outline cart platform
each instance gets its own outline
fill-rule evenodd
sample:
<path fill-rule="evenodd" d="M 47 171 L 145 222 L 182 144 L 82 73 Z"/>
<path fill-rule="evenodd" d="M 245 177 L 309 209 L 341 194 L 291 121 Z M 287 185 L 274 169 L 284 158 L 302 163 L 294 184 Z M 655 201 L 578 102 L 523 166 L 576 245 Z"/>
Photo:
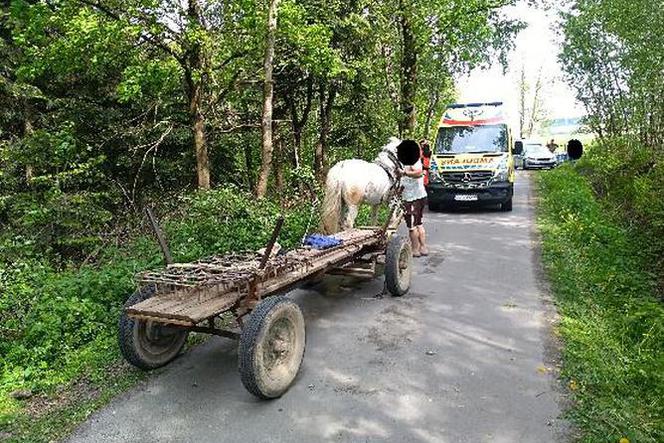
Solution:
<path fill-rule="evenodd" d="M 264 267 L 260 268 L 261 255 L 252 253 L 217 256 L 191 263 L 170 264 L 164 270 L 144 272 L 137 276 L 138 286 L 155 286 L 155 295 L 139 303 L 125 307 L 126 314 L 132 318 L 182 326 L 193 326 L 231 309 L 244 307 L 250 309 L 262 298 L 288 289 L 312 276 L 355 260 L 360 255 L 377 251 L 384 247 L 385 235 L 378 229 L 350 229 L 339 233 L 334 236 L 342 241 L 341 245 L 322 250 L 305 247 L 298 248 L 281 255 L 272 256 Z"/>

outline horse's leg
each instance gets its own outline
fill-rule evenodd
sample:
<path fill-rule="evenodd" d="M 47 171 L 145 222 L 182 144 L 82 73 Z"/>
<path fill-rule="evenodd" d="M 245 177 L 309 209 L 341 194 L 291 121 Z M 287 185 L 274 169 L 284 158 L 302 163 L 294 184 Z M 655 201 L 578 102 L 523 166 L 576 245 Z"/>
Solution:
<path fill-rule="evenodd" d="M 348 204 L 346 209 L 346 215 L 344 221 L 344 230 L 354 228 L 355 220 L 358 214 L 359 210 L 359 206 L 355 205 Z"/>
<path fill-rule="evenodd" d="M 340 214 L 340 218 L 338 226 L 337 226 L 339 230 L 343 230 L 346 229 L 346 220 L 348 212 L 349 207 L 346 203 L 344 199 L 342 197 L 341 209 Z"/>
<path fill-rule="evenodd" d="M 374 205 L 373 207 L 372 205 L 371 220 L 371 224 L 372 226 L 376 226 L 378 221 L 378 215 L 379 205 Z"/>

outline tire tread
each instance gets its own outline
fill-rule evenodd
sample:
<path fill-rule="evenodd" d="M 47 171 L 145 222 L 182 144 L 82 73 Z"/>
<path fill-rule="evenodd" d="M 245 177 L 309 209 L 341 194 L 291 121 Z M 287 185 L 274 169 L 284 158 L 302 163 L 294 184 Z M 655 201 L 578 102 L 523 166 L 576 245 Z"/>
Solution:
<path fill-rule="evenodd" d="M 165 365 L 177 356 L 181 351 L 186 340 L 183 340 L 182 344 L 175 355 L 168 361 L 158 364 L 143 359 L 136 351 L 136 347 L 133 334 L 134 327 L 136 320 L 132 319 L 122 312 L 119 319 L 118 326 L 118 340 L 121 353 L 128 362 L 137 367 L 144 370 L 151 370 Z M 125 308 L 141 302 L 155 295 L 156 289 L 156 285 L 148 285 L 140 288 L 129 297 L 123 306 Z"/>
<path fill-rule="evenodd" d="M 410 285 L 404 290 L 401 286 L 399 280 L 399 259 L 402 249 L 406 247 L 405 242 L 409 240 L 395 233 L 390 239 L 386 248 L 385 267 L 385 282 L 387 290 L 394 296 L 399 297 L 407 293 Z"/>
<path fill-rule="evenodd" d="M 288 298 L 281 296 L 275 296 L 263 300 L 250 314 L 248 320 L 244 322 L 238 349 L 238 367 L 242 383 L 249 392 L 259 398 L 266 400 L 274 398 L 262 392 L 257 383 L 257 376 L 253 361 L 254 351 L 256 347 L 258 338 L 268 315 L 280 304 L 292 304 L 296 306 L 298 305 Z"/>

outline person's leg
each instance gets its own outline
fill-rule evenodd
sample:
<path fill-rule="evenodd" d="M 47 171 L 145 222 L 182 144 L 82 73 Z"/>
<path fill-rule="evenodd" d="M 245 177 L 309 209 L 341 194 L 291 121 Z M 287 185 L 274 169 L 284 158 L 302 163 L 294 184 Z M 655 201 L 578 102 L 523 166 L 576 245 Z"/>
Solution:
<path fill-rule="evenodd" d="M 415 227 L 411 229 L 409 229 L 409 235 L 412 247 L 412 253 L 413 257 L 419 257 L 421 254 L 420 250 L 419 235 L 419 230 Z"/>
<path fill-rule="evenodd" d="M 409 231 L 409 237 L 411 242 L 412 252 L 413 257 L 419 257 L 420 255 L 419 234 L 415 225 L 415 211 L 414 202 L 403 202 L 404 212 L 404 216 L 407 227 Z"/>
<path fill-rule="evenodd" d="M 422 224 L 417 227 L 418 239 L 420 247 L 420 254 L 424 256 L 427 256 L 429 252 L 427 247 L 426 244 L 426 235 L 425 230 L 423 224 Z"/>
<path fill-rule="evenodd" d="M 426 235 L 425 230 L 423 224 L 423 215 L 424 207 L 426 203 L 426 199 L 418 200 L 416 211 L 417 209 L 416 225 L 418 237 L 419 246 L 419 250 L 420 254 L 425 256 L 428 255 L 428 249 L 426 245 Z"/>

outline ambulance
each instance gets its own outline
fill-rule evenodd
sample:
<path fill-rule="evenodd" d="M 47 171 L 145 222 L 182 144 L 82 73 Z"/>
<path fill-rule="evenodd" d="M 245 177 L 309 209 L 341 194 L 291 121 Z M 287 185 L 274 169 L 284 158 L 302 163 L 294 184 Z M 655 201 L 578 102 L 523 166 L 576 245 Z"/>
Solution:
<path fill-rule="evenodd" d="M 437 136 L 434 145 L 427 189 L 429 209 L 433 211 L 443 210 L 452 206 L 497 205 L 504 211 L 511 211 L 515 177 L 512 133 L 504 114 L 504 107 L 502 102 L 454 104 L 448 106 L 439 124 Z"/>

